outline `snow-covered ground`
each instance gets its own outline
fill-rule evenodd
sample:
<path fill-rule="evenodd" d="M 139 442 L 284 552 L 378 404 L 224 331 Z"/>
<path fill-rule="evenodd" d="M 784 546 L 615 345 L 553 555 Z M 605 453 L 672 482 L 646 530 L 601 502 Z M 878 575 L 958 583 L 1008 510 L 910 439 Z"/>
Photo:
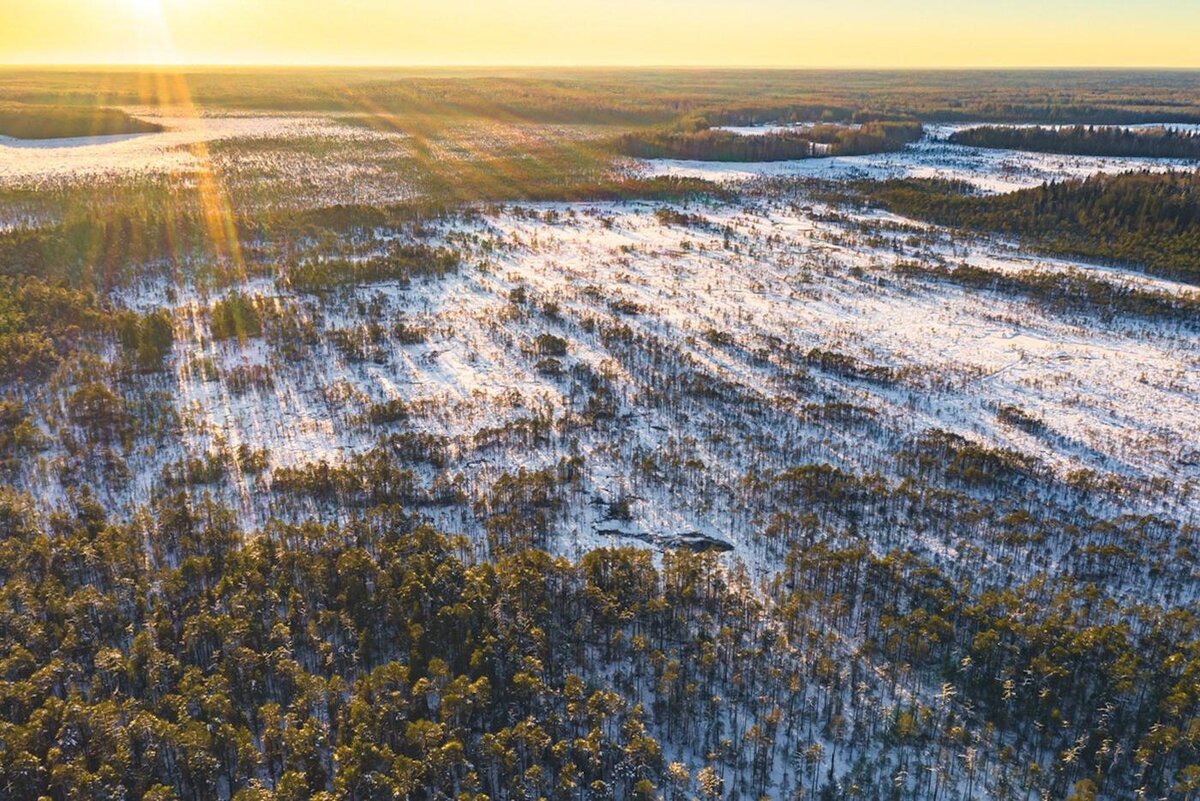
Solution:
<path fill-rule="evenodd" d="M 973 127 L 978 124 L 926 125 L 926 135 L 922 140 L 900 151 L 859 156 L 846 156 L 777 162 L 741 163 L 669 160 L 644 161 L 642 168 L 647 175 L 705 178 L 725 182 L 737 182 L 764 177 L 798 177 L 831 180 L 879 180 L 903 178 L 940 178 L 967 182 L 984 191 L 997 193 L 1035 186 L 1050 180 L 1088 176 L 1096 173 L 1138 170 L 1160 171 L 1196 169 L 1196 161 L 1141 158 L 1075 156 L 961 146 L 946 142 L 947 137 L 955 131 Z M 753 130 L 737 128 L 738 133 Z M 757 130 L 772 130 L 771 125 Z"/>
<path fill-rule="evenodd" d="M 611 542 L 665 543 L 696 535 L 729 542 L 740 559 L 770 572 L 769 516 L 744 489 L 746 478 L 805 464 L 830 464 L 852 475 L 878 475 L 893 488 L 910 475 L 900 454 L 918 435 L 936 429 L 1028 455 L 1044 466 L 1045 503 L 1076 499 L 1064 488 L 1081 470 L 1120 482 L 1086 505 L 1095 514 L 1154 513 L 1178 522 L 1198 520 L 1200 469 L 1200 331 L 1195 327 L 1045 310 L 1023 299 L 899 276 L 892 268 L 903 261 L 967 263 L 999 270 L 1082 270 L 1103 280 L 1130 281 L 1176 294 L 1197 293 L 1194 288 L 1064 261 L 1035 259 L 1000 241 L 957 241 L 939 230 L 898 227 L 892 217 L 841 218 L 820 207 L 799 211 L 789 202 L 678 208 L 701 219 L 690 228 L 662 223 L 652 204 L 561 204 L 515 207 L 485 217 L 450 221 L 436 236 L 465 255 L 461 271 L 444 279 L 356 286 L 325 297 L 298 295 L 263 278 L 241 288 L 271 309 L 312 323 L 320 339 L 297 360 L 284 359 L 268 339 L 212 341 L 207 310 L 216 298 L 182 290 L 173 303 L 178 340 L 171 377 L 141 377 L 136 396 L 161 391 L 179 419 L 180 436 L 126 452 L 131 482 L 108 485 L 109 501 L 130 510 L 162 485 L 163 467 L 224 449 L 266 448 L 271 469 L 259 477 L 232 471 L 226 483 L 202 488 L 225 496 L 253 527 L 273 514 L 343 514 L 310 504 L 284 505 L 271 493 L 272 469 L 346 461 L 373 448 L 383 435 L 408 432 L 444 438 L 447 463 L 416 467 L 423 482 L 456 481 L 471 502 L 423 511 L 444 529 L 483 535 L 476 509 L 502 474 L 552 467 L 565 457 L 583 457 L 581 488 L 556 519 L 552 548 L 571 555 Z M 970 531 L 927 532 L 866 527 L 881 550 L 902 545 L 940 561 L 961 559 Z M 23 478 L 41 499 L 63 498 L 63 453 L 51 450 Z M 845 355 L 860 365 L 891 371 L 883 382 L 823 370 L 804 358 L 814 349 Z M 410 415 L 401 423 L 374 426 L 364 419 L 372 404 L 404 400 Z M 126 293 L 121 302 L 143 310 L 162 303 L 162 286 Z M 1045 424 L 1035 433 L 1004 421 L 997 412 L 1010 406 Z M 548 366 L 536 343 L 543 334 L 562 338 L 567 350 Z M 592 424 L 583 421 L 590 403 L 611 400 L 615 418 Z M 399 322 L 428 332 L 423 342 L 404 344 L 389 334 Z M 348 333 L 365 348 L 355 359 L 333 343 Z M 270 378 L 247 388 L 232 377 L 256 372 Z M 1042 547 L 1031 565 L 1058 559 L 1055 548 Z M 611 504 L 624 499 L 630 514 L 613 518 Z M 880 226 L 873 236 L 857 229 L 865 221 Z M 371 323 L 386 333 L 372 342 Z"/>
<path fill-rule="evenodd" d="M 410 464 L 423 488 L 455 487 L 465 501 L 418 510 L 444 529 L 483 537 L 494 488 L 505 474 L 554 468 L 565 460 L 581 463 L 571 494 L 553 514 L 550 548 L 573 555 L 611 541 L 663 544 L 718 539 L 765 576 L 778 558 L 779 509 L 800 517 L 814 511 L 773 499 L 763 478 L 802 465 L 828 465 L 874 488 L 853 515 L 817 510 L 824 531 L 865 538 L 881 551 L 901 547 L 957 565 L 993 531 L 987 514 L 1030 509 L 1049 519 L 1153 514 L 1178 525 L 1200 521 L 1200 328 L 1194 321 L 1141 319 L 1097 310 L 1052 309 L 1026 297 L 964 288 L 895 269 L 908 263 L 1087 276 L 1173 297 L 1197 295 L 1197 288 L 1124 270 L 1037 257 L 1004 239 L 969 237 L 881 213 L 829 208 L 803 196 L 762 191 L 732 201 L 665 210 L 648 203 L 518 205 L 450 218 L 428 232 L 433 242 L 459 251 L 463 266 L 447 277 L 346 286 L 323 296 L 296 293 L 281 279 L 255 278 L 239 288 L 262 305 L 266 336 L 214 342 L 209 310 L 225 292 L 154 282 L 128 288 L 112 300 L 141 311 L 168 307 L 175 320 L 176 343 L 168 373 L 114 378 L 131 408 L 158 407 L 160 426 L 119 445 L 115 471 L 61 446 L 65 386 L 35 409 L 52 446 L 22 465 L 20 483 L 50 508 L 82 481 L 95 484 L 109 506 L 129 513 L 163 491 L 182 460 L 263 448 L 267 470 L 244 472 L 236 459 L 222 478 L 195 488 L 232 502 L 249 529 L 274 516 L 345 516 L 347 509 L 279 495 L 272 486 L 280 469 L 348 462 L 392 435 L 425 437 L 443 457 Z M 888 505 L 916 479 L 936 487 L 939 477 L 914 473 L 912 449 L 937 430 L 1034 460 L 1038 483 L 1001 492 L 963 489 L 954 504 L 978 504 L 966 529 L 951 514 L 939 521 L 915 501 Z M 1018 154 L 1022 166 L 1010 168 L 1003 152 L 955 148 L 931 139 L 902 154 L 784 164 L 779 169 L 816 169 L 839 161 L 874 165 L 868 170 L 950 170 L 994 189 L 1110 167 L 1113 162 Z M 178 131 L 101 145 L 20 150 L 51 162 L 97 148 L 130 148 L 126 157 L 139 164 L 148 141 L 170 137 L 160 156 L 191 158 L 189 146 L 220 130 L 236 139 L 340 132 L 337 123 L 249 117 L 176 124 Z M 1068 538 L 1023 552 L 1021 574 L 1067 559 L 1079 543 Z M 372 406 L 392 400 L 406 404 L 404 419 L 371 423 Z M 997 566 L 1001 557 L 981 551 L 982 564 Z M 387 237 L 353 252 L 393 246 Z"/>
<path fill-rule="evenodd" d="M 129 112 L 138 118 L 163 126 L 165 131 L 153 133 L 42 140 L 23 140 L 0 136 L 0 184 L 22 186 L 110 177 L 125 178 L 191 172 L 212 169 L 211 147 L 217 143 L 235 140 L 254 143 L 268 143 L 274 140 L 293 143 L 308 139 L 360 144 L 401 139 L 399 134 L 377 132 L 340 122 L 337 118 L 282 114 L 215 114 L 188 109 L 162 110 L 130 108 Z"/>
<path fill-rule="evenodd" d="M 1024 296 L 970 289 L 903 271 L 906 264 L 1084 276 L 1171 297 L 1200 297 L 1200 288 L 1122 269 L 1040 257 L 1003 238 L 970 236 L 875 211 L 831 208 L 806 195 L 766 188 L 734 199 L 669 206 L 643 202 L 516 204 L 452 216 L 411 236 L 461 254 L 460 269 L 446 277 L 353 284 L 319 295 L 296 292 L 285 279 L 295 263 L 264 258 L 238 287 L 215 289 L 151 278 L 115 293 L 112 304 L 141 312 L 168 309 L 174 324 L 175 348 L 159 374 L 122 369 L 115 351 L 84 362 L 28 404 L 49 446 L 21 461 L 17 483 L 49 512 L 81 485 L 94 487 L 112 516 L 132 515 L 177 487 L 182 461 L 219 456 L 226 472 L 187 488 L 229 503 L 248 533 L 270 518 L 340 520 L 358 511 L 352 504 L 282 493 L 280 478 L 287 469 L 342 464 L 380 449 L 413 472 L 426 495 L 403 505 L 442 530 L 487 542 L 500 486 L 515 475 L 572 473 L 557 507 L 538 498 L 517 512 L 520 524 L 545 511 L 551 551 L 575 557 L 602 544 L 730 547 L 730 577 L 749 567 L 747 586 L 776 574 L 787 547 L 827 542 L 914 553 L 979 588 L 989 581 L 1006 588 L 1063 565 L 1119 603 L 1195 603 L 1200 571 L 1176 525 L 1200 523 L 1200 319 L 1146 320 L 1113 310 L 1052 308 Z M 372 137 L 376 134 L 304 118 L 234 117 L 170 122 L 171 133 L 7 150 L 0 143 L 0 165 L 37 180 L 129 169 L 193 170 L 209 145 L 310 137 Z M 771 650 L 794 648 L 833 666 L 838 697 L 860 696 L 847 731 L 869 721 L 874 737 L 920 703 L 980 729 L 974 709 L 953 704 L 954 685 L 972 669 L 968 658 L 951 677 L 938 670 L 933 684 L 905 666 L 862 661 L 864 633 L 851 620 L 843 630 L 811 628 L 804 642 L 771 637 Z M 825 170 L 836 177 L 944 174 L 999 192 L 1050 178 L 1128 167 L 1128 163 L 971 150 L 928 140 L 902 154 L 777 164 L 769 169 Z M 914 452 L 924 437 L 940 430 L 996 452 L 1016 452 L 1037 466 L 1031 480 L 973 486 L 945 476 L 945 454 Z M 769 756 L 772 788 L 827 770 L 842 777 L 854 770 L 842 735 L 798 723 L 793 744 Z M 81 382 L 98 378 L 116 390 L 134 420 L 127 435 L 94 446 L 71 424 L 63 403 Z M 913 745 L 923 761 L 886 765 L 897 787 L 920 788 L 930 769 L 964 798 L 989 794 L 964 773 L 958 752 L 933 739 Z M 211 310 L 235 288 L 259 307 L 265 335 L 214 341 Z M 773 480 L 786 471 L 827 465 L 846 477 L 842 486 L 787 496 Z M 392 233 L 321 243 L 315 257 L 362 259 L 410 236 Z M 741 179 L 770 174 L 766 167 L 654 163 L 647 170 Z M 328 160 L 254 166 L 254 147 L 237 156 L 250 170 L 287 169 L 316 184 L 345 165 Z M 725 717 L 760 718 L 773 703 L 734 697 Z M 663 738 L 665 757 L 695 766 L 712 760 Z M 422 459 L 402 450 L 408 436 L 429 444 L 439 458 Z M 229 456 L 243 447 L 263 454 L 262 473 Z M 768 649 L 735 653 L 740 670 L 753 672 Z M 405 414 L 371 420 L 373 408 L 401 400 Z M 806 679 L 798 684 L 801 710 L 824 684 Z M 12 216 L 11 226 L 38 222 L 33 208 Z M 806 770 L 797 747 L 801 742 L 819 756 Z M 840 357 L 851 369 L 831 369 L 820 354 Z M 460 493 L 447 503 L 434 495 L 447 488 Z"/>
<path fill-rule="evenodd" d="M 797 132 L 810 130 L 820 124 L 812 122 L 800 122 L 785 124 L 773 124 L 750 126 L 718 126 L 717 129 L 745 136 L 758 136 L 776 133 Z M 844 123 L 838 123 L 837 126 L 853 129 L 862 128 L 860 124 Z"/>

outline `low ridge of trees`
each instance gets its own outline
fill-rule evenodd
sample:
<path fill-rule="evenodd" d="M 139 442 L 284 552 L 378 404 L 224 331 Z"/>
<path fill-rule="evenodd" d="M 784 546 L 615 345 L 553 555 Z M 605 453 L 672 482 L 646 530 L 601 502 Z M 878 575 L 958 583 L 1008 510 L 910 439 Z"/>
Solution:
<path fill-rule="evenodd" d="M 1067 127 L 980 126 L 957 131 L 949 136 L 949 142 L 966 146 L 1088 156 L 1200 159 L 1200 133 L 1169 127 L 1158 127 L 1146 129 L 1130 129 L 1117 126 L 1076 126 Z"/>
<path fill-rule="evenodd" d="M 0 135 L 19 139 L 36 140 L 160 132 L 164 130 L 162 126 L 132 117 L 119 109 L 98 107 L 94 108 L 52 105 L 54 106 L 7 103 L 0 105 Z"/>
<path fill-rule="evenodd" d="M 923 133 L 922 124 L 914 122 L 873 122 L 857 126 L 819 125 L 804 129 L 779 131 L 754 135 L 745 135 L 718 129 L 709 129 L 693 132 L 668 131 L 649 133 L 629 133 L 618 138 L 613 146 L 620 154 L 637 158 L 740 162 L 754 162 L 796 160 L 826 156 L 857 155 L 897 150 L 919 139 Z"/>

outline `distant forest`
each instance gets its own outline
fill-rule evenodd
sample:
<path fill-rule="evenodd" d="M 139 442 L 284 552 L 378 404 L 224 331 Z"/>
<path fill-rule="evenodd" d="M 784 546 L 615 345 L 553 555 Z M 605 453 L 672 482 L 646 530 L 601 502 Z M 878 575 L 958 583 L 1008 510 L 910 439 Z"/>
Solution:
<path fill-rule="evenodd" d="M 550 123 L 644 125 L 669 124 L 684 117 L 704 118 L 709 125 L 746 125 L 770 122 L 847 121 L 912 118 L 928 121 L 999 122 L 1023 121 L 1044 124 L 1119 124 L 1145 122 L 1200 122 L 1194 71 L 1121 72 L 932 71 L 696 70 L 514 69 L 501 72 L 469 69 L 272 71 L 240 68 L 163 73 L 164 85 L 173 87 L 177 75 L 186 81 L 192 101 L 199 107 L 289 111 L 334 111 L 396 114 L 417 113 L 450 120 L 476 116 Z M 56 71 L 16 71 L 0 75 L 0 101 L 38 104 L 103 102 L 114 107 L 146 104 L 146 74 L 135 71 Z"/>
<path fill-rule="evenodd" d="M 930 179 L 913 179 L 857 184 L 851 192 L 897 213 L 940 224 L 1022 237 L 1050 253 L 1135 265 L 1145 272 L 1200 285 L 1200 173 L 1132 173 L 1099 175 L 1087 179 L 1053 183 L 1008 194 L 981 196 L 962 184 Z"/>
<path fill-rule="evenodd" d="M 873 122 L 857 127 L 822 125 L 803 130 L 775 132 L 758 135 L 746 135 L 715 129 L 691 132 L 626 133 L 617 140 L 616 150 L 624 155 L 639 158 L 660 158 L 731 162 L 754 162 L 794 160 L 825 156 L 869 154 L 899 149 L 921 137 L 923 132 L 922 124 L 915 122 Z"/>
<path fill-rule="evenodd" d="M 13 105 L 0 105 L 0 135 L 21 139 L 34 140 L 159 132 L 163 130 L 162 126 L 134 118 L 119 109 L 60 106 Z"/>
<path fill-rule="evenodd" d="M 1200 134 L 1163 127 L 1135 130 L 1111 126 L 1087 126 L 1079 125 L 1066 128 L 1044 127 L 983 126 L 955 132 L 948 138 L 951 143 L 975 147 L 1008 149 L 1048 153 L 1113 157 L 1134 157 L 1200 159 Z"/>

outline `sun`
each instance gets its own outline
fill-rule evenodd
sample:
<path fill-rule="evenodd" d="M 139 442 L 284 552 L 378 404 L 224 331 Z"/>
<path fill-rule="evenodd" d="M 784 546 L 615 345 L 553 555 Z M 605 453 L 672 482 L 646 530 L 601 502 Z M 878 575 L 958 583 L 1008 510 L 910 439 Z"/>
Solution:
<path fill-rule="evenodd" d="M 119 14 L 138 25 L 162 30 L 167 24 L 172 12 L 182 5 L 175 0 L 113 0 L 111 6 L 114 14 Z"/>
<path fill-rule="evenodd" d="M 111 12 L 125 24 L 127 46 L 126 57 L 129 63 L 174 63 L 178 57 L 169 12 L 170 0 L 115 0 Z"/>

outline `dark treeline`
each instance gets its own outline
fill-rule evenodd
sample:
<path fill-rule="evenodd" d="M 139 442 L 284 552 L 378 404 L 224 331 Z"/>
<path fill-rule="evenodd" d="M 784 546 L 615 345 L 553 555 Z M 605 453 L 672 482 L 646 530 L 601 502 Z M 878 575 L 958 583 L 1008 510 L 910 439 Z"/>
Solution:
<path fill-rule="evenodd" d="M 0 104 L 0 135 L 29 140 L 35 140 L 159 132 L 163 130 L 162 126 L 135 118 L 118 109 L 101 107 L 89 108 L 55 105 Z"/>
<path fill-rule="evenodd" d="M 955 132 L 948 138 L 951 143 L 975 147 L 1008 149 L 1061 154 L 1120 157 L 1200 159 L 1200 134 L 1163 127 L 1140 130 L 1122 128 L 1114 126 L 1085 126 L 1079 125 L 1066 128 L 1044 127 L 983 126 Z"/>
<path fill-rule="evenodd" d="M 896 150 L 919 139 L 923 132 L 922 125 L 914 122 L 874 122 L 857 126 L 819 125 L 808 129 L 767 133 L 759 135 L 743 135 L 728 131 L 710 129 L 692 133 L 678 132 L 630 133 L 619 137 L 614 146 L 619 153 L 632 157 L 653 159 L 660 158 L 711 161 L 746 162 L 796 160 L 823 156 L 856 155 Z"/>
<path fill-rule="evenodd" d="M 1049 104 L 1032 101 L 1004 103 L 991 102 L 974 97 L 957 98 L 949 102 L 937 102 L 915 97 L 903 98 L 896 97 L 876 100 L 863 105 L 851 102 L 849 98 L 838 104 L 815 104 L 735 106 L 683 118 L 678 124 L 696 130 L 712 126 L 744 126 L 799 123 L 858 124 L 884 120 L 911 119 L 929 123 L 965 122 L 1013 123 L 1080 126 L 1106 126 L 1148 124 L 1200 124 L 1200 110 L 1189 110 L 1188 104 L 1182 104 L 1176 110 L 1097 105 L 1069 102 Z"/>
<path fill-rule="evenodd" d="M 1154 108 L 1139 104 L 1130 98 L 1121 103 L 1097 104 L 1075 102 L 1065 99 L 1058 103 L 971 101 L 916 112 L 919 119 L 929 122 L 963 122 L 1016 123 L 1054 125 L 1097 125 L 1104 126 L 1148 124 L 1200 124 L 1200 111 L 1186 104 L 1173 103 Z"/>
<path fill-rule="evenodd" d="M 875 202 L 899 214 L 947 225 L 1017 236 L 1047 252 L 1133 266 L 1148 273 L 1200 284 L 1200 184 L 1200 173 L 1125 173 L 1052 183 L 1007 194 L 982 196 L 972 192 L 970 186 L 937 180 L 913 179 L 857 184 L 840 197 L 850 196 Z"/>

